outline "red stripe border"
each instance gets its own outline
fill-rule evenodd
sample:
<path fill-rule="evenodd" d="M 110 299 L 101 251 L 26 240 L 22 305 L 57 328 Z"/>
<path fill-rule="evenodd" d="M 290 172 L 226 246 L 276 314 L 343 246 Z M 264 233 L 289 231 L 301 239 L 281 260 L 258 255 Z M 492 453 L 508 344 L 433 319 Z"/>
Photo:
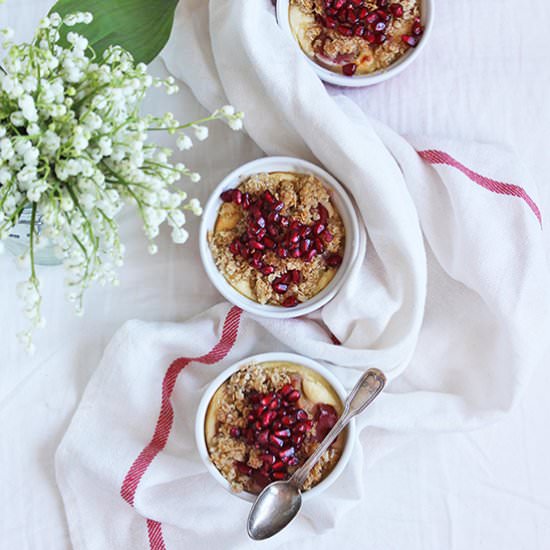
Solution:
<path fill-rule="evenodd" d="M 453 167 L 468 177 L 471 181 L 492 192 L 499 194 L 513 196 L 520 198 L 526 203 L 537 218 L 542 228 L 542 217 L 540 209 L 535 202 L 530 196 L 522 187 L 515 185 L 498 181 L 484 176 L 474 171 L 467 167 L 447 153 L 439 150 L 424 150 L 418 152 L 419 156 L 424 160 L 432 165 L 441 164 Z"/>
<path fill-rule="evenodd" d="M 169 366 L 162 381 L 161 400 L 161 406 L 154 433 L 151 440 L 134 461 L 128 471 L 121 486 L 120 494 L 124 500 L 133 507 L 136 492 L 142 478 L 154 459 L 165 447 L 172 428 L 174 417 L 174 410 L 171 402 L 171 398 L 178 376 L 185 367 L 192 362 L 210 365 L 214 364 L 223 359 L 230 351 L 236 342 L 242 313 L 241 309 L 234 305 L 228 313 L 224 321 L 221 338 L 215 346 L 205 355 L 195 358 L 178 358 Z M 147 519 L 147 531 L 151 550 L 166 550 L 162 532 L 162 525 L 156 521 Z"/>

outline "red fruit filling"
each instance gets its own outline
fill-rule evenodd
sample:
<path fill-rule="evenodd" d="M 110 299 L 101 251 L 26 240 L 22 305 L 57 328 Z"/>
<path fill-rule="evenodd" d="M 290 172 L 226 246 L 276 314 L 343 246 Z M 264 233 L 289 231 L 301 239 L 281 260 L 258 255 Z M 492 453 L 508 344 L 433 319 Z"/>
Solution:
<path fill-rule="evenodd" d="M 288 479 L 298 465 L 307 458 L 303 453 L 304 446 L 308 440 L 321 441 L 335 424 L 338 418 L 337 412 L 331 405 L 325 404 L 315 405 L 313 418 L 300 406 L 301 392 L 291 384 L 286 384 L 279 391 L 262 394 L 254 391 L 245 396 L 249 409 L 246 428 L 241 429 L 233 426 L 229 431 L 232 438 L 244 441 L 247 445 L 261 451 L 261 466 L 253 468 L 248 465 L 248 457 L 243 461 L 235 461 L 234 466 L 237 473 L 249 477 L 251 481 L 250 490 L 260 490 L 272 481 Z"/>

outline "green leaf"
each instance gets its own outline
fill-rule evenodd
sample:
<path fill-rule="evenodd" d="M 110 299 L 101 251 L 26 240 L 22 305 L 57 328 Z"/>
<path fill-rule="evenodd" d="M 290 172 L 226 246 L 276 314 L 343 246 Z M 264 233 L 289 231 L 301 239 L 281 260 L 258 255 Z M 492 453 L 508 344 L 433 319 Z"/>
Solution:
<path fill-rule="evenodd" d="M 137 62 L 150 63 L 160 52 L 168 40 L 173 26 L 175 10 L 179 0 L 58 0 L 49 13 L 56 12 L 62 16 L 81 11 L 91 12 L 95 18 L 90 25 L 79 24 L 69 28 L 62 27 L 62 41 L 66 38 L 67 32 L 74 31 L 86 37 L 99 57 L 110 45 L 118 45 L 131 52 Z"/>

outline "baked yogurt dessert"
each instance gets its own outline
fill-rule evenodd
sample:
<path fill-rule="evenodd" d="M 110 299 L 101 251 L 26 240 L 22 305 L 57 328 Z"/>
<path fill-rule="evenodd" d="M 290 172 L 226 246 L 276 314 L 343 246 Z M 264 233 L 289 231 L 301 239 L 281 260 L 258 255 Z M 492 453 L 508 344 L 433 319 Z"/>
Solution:
<path fill-rule="evenodd" d="M 292 31 L 303 51 L 315 62 L 326 69 L 349 76 L 366 75 L 389 68 L 393 64 L 410 50 L 418 45 L 424 32 L 424 28 L 421 22 L 420 0 L 402 0 L 395 2 L 388 0 L 290 0 L 289 21 Z"/>
<path fill-rule="evenodd" d="M 238 292 L 257 303 L 286 307 L 293 307 L 310 299 L 323 290 L 331 282 L 342 262 L 345 245 L 345 232 L 343 222 L 331 199 L 331 193 L 320 179 L 310 174 L 287 172 L 273 172 L 251 175 L 234 188 L 221 193 L 222 202 L 213 230 L 208 233 L 208 241 L 216 267 L 224 277 Z"/>
<path fill-rule="evenodd" d="M 205 418 L 205 438 L 210 459 L 235 492 L 245 491 L 256 495 L 271 481 L 288 479 L 314 451 L 336 422 L 342 411 L 342 402 L 330 384 L 317 372 L 301 365 L 285 362 L 267 362 L 259 364 L 252 363 L 241 368 L 220 386 L 210 401 Z M 342 455 L 346 435 L 342 432 L 313 468 L 304 485 L 305 490 L 312 488 L 324 479 L 332 470 Z"/>

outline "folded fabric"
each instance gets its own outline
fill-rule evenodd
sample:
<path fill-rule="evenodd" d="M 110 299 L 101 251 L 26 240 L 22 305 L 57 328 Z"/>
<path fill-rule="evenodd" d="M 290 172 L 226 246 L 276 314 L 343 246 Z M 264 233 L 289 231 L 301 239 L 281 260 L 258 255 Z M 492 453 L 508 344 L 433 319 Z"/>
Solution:
<path fill-rule="evenodd" d="M 261 351 L 290 350 L 330 363 L 347 388 L 352 386 L 359 371 L 373 365 L 385 371 L 391 381 L 389 389 L 360 421 L 361 440 L 343 477 L 320 498 L 307 504 L 300 519 L 264 547 L 272 549 L 297 538 L 303 548 L 314 547 L 308 536 L 333 527 L 340 516 L 362 496 L 362 467 L 391 449 L 397 439 L 423 431 L 469 430 L 495 420 L 515 404 L 531 374 L 547 352 L 550 305 L 546 289 L 550 280 L 542 237 L 542 219 L 535 192 L 515 155 L 488 145 L 402 137 L 367 116 L 346 97 L 331 97 L 294 44 L 278 29 L 270 0 L 181 0 L 172 39 L 162 55 L 170 71 L 190 86 L 198 98 L 209 110 L 227 101 L 247 111 L 246 131 L 267 154 L 282 154 L 305 158 L 322 165 L 345 185 L 356 202 L 369 240 L 367 252 L 340 293 L 322 311 L 309 317 L 287 321 L 256 319 L 225 303 L 182 325 L 128 323 L 114 336 L 56 455 L 57 476 L 75 549 L 208 547 L 244 548 L 251 544 L 243 533 L 248 505 L 223 491 L 209 476 L 195 451 L 193 428 L 197 403 L 206 384 L 231 362 Z"/>

